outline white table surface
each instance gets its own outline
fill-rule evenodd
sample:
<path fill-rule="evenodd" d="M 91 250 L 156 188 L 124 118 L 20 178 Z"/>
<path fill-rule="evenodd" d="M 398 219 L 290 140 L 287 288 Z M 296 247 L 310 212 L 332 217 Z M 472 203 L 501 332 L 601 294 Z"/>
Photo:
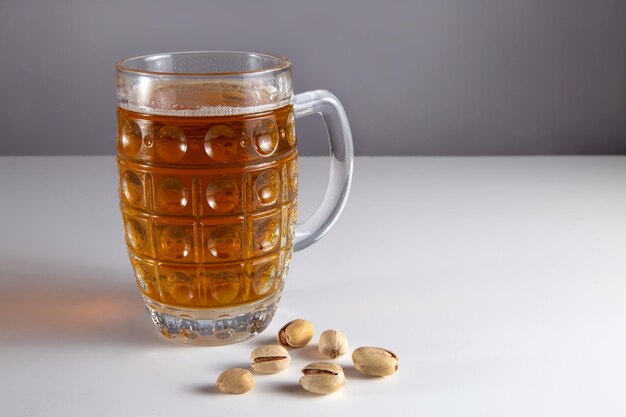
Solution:
<path fill-rule="evenodd" d="M 317 244 L 295 256 L 279 311 L 267 332 L 250 341 L 228 347 L 190 347 L 167 342 L 156 335 L 134 283 L 125 249 L 116 193 L 114 157 L 2 157 L 0 167 L 0 416 L 266 416 L 270 415 L 363 416 L 582 416 L 623 417 L 626 413 L 626 157 L 426 158 L 357 158 L 351 200 L 335 228 Z M 281 324 L 298 316 L 312 320 L 318 330 L 337 327 L 347 332 L 351 346 L 379 345 L 396 351 L 401 359 L 398 374 L 382 380 L 362 377 L 352 369 L 349 355 L 337 361 L 347 369 L 348 385 L 340 392 L 323 398 L 302 391 L 297 382 L 304 364 L 319 359 L 313 346 L 294 352 L 291 369 L 275 376 L 257 376 L 257 387 L 245 397 L 217 394 L 213 384 L 220 371 L 233 366 L 247 366 L 250 350 L 272 340 Z M 301 158 L 301 212 L 310 214 L 325 186 L 327 159 Z"/>

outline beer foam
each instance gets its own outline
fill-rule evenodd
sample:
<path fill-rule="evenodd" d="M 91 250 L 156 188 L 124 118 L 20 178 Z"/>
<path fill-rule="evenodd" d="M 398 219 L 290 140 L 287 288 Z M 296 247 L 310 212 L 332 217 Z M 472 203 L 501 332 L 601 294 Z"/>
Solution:
<path fill-rule="evenodd" d="M 182 117 L 211 117 L 234 116 L 267 112 L 292 104 L 292 99 L 286 99 L 275 103 L 271 103 L 249 106 L 224 106 L 220 105 L 214 106 L 203 106 L 192 109 L 186 108 L 182 109 L 168 108 L 161 108 L 148 106 L 136 105 L 126 102 L 121 101 L 117 104 L 123 109 L 137 113 L 156 115 Z"/>

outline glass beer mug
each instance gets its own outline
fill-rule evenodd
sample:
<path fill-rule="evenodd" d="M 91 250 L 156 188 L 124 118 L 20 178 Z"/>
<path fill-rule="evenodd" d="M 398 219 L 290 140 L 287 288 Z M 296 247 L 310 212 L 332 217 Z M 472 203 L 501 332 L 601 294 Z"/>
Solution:
<path fill-rule="evenodd" d="M 293 251 L 303 249 L 320 239 L 331 227 L 344 207 L 350 188 L 353 160 L 352 138 L 345 112 L 335 96 L 324 89 L 293 95 L 290 63 L 286 58 L 263 54 L 235 52 L 181 52 L 145 56 L 123 60 L 117 64 L 118 137 L 117 142 L 121 208 L 128 252 L 137 282 L 152 320 L 163 336 L 183 342 L 210 345 L 234 343 L 258 334 L 268 326 L 276 310 L 290 265 Z M 330 178 L 323 201 L 311 217 L 297 225 L 298 165 L 296 143 L 295 118 L 320 112 L 327 127 L 331 151 Z"/>

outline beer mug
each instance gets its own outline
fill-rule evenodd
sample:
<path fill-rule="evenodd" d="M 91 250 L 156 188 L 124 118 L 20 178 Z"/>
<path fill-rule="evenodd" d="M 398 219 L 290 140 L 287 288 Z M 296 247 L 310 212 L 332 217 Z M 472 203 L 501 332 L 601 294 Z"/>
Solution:
<path fill-rule="evenodd" d="M 291 63 L 285 57 L 243 52 L 180 52 L 143 56 L 120 61 L 117 65 L 118 136 L 117 141 L 120 204 L 129 256 L 137 283 L 154 324 L 165 337 L 186 343 L 209 345 L 228 344 L 244 340 L 261 332 L 268 326 L 277 308 L 290 266 L 293 252 L 306 248 L 322 237 L 332 226 L 343 209 L 350 189 L 353 161 L 352 139 L 347 117 L 338 99 L 328 91 L 319 90 L 293 95 Z M 297 224 L 298 167 L 295 119 L 315 113 L 321 114 L 327 128 L 330 145 L 330 178 L 323 200 L 312 216 Z"/>

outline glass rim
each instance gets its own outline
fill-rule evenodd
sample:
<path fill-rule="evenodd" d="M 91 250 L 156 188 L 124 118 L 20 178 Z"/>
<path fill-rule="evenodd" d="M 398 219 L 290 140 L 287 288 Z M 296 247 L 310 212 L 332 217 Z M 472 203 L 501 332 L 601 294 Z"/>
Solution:
<path fill-rule="evenodd" d="M 169 52 L 150 54 L 127 58 L 119 60 L 116 64 L 116 70 L 122 72 L 130 73 L 139 75 L 154 76 L 182 77 L 199 78 L 203 77 L 236 76 L 254 76 L 282 72 L 286 70 L 290 70 L 292 65 L 287 57 L 280 55 L 265 53 L 238 51 L 179 51 L 177 52 Z M 138 61 L 149 61 L 172 56 L 181 56 L 189 54 L 227 54 L 253 56 L 273 59 L 278 63 L 269 68 L 241 71 L 209 72 L 176 72 L 154 71 L 131 68 L 127 66 L 129 62 Z"/>

